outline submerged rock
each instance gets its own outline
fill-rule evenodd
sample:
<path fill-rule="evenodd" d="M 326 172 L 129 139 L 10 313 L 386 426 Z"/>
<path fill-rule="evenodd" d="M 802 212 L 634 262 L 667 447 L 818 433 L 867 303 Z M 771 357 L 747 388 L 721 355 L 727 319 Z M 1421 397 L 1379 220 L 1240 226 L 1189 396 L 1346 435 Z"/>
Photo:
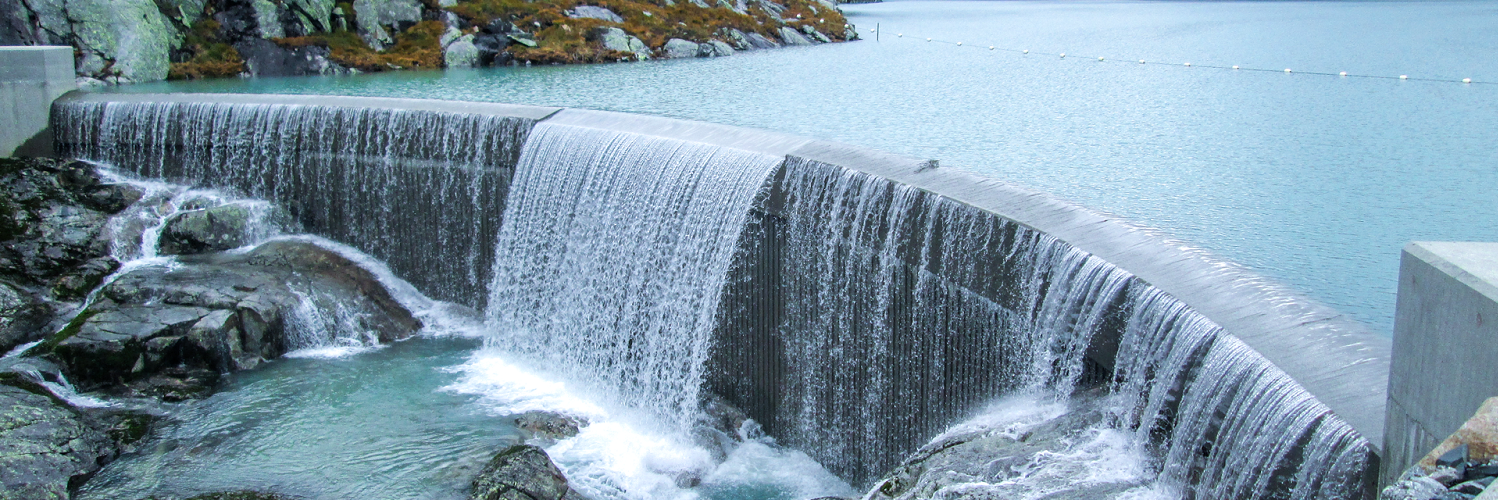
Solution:
<path fill-rule="evenodd" d="M 182 256 L 178 268 L 146 267 L 120 276 L 99 292 L 100 298 L 42 346 L 66 366 L 75 383 L 85 389 L 104 388 L 129 394 L 178 400 L 208 395 L 219 373 L 251 369 L 292 349 L 319 345 L 370 344 L 407 338 L 421 328 L 421 323 L 393 298 L 376 276 L 339 254 L 303 240 L 275 240 L 242 254 L 225 253 Z"/>
<path fill-rule="evenodd" d="M 540 438 L 550 440 L 556 440 L 576 436 L 582 427 L 586 427 L 590 423 L 585 419 L 574 417 L 553 412 L 539 411 L 532 411 L 521 414 L 515 418 L 515 427 L 526 434 L 526 440 Z"/>
<path fill-rule="evenodd" d="M 582 496 L 570 488 L 566 478 L 541 448 L 528 445 L 516 445 L 502 451 L 492 458 L 473 482 L 470 500 L 583 500 Z"/>

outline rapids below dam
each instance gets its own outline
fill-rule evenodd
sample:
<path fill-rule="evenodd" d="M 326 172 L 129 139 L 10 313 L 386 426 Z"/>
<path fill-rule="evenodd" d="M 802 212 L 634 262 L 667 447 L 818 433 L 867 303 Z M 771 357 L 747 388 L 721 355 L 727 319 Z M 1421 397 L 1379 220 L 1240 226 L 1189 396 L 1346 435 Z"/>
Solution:
<path fill-rule="evenodd" d="M 396 288 L 428 326 L 424 337 L 377 349 L 305 349 L 260 371 L 235 374 L 223 393 L 183 407 L 181 421 L 157 432 L 142 451 L 111 464 L 80 492 L 89 499 L 247 487 L 320 498 L 456 498 L 487 447 L 522 439 L 503 418 L 535 409 L 587 419 L 580 435 L 545 444 L 577 490 L 592 498 L 799 499 L 864 492 L 925 498 L 1354 498 L 1370 494 L 1381 442 L 1388 343 L 1337 313 L 1213 257 L 1046 196 L 881 151 L 735 127 L 590 110 L 420 100 L 236 95 L 73 94 L 53 105 L 58 151 L 137 175 L 264 199 L 283 205 L 307 231 L 338 241 Z M 1085 402 L 1099 414 L 1024 462 L 903 486 L 879 481 L 914 451 L 957 433 L 1026 433 Z M 719 398 L 753 418 L 731 436 L 701 432 L 707 402 Z"/>

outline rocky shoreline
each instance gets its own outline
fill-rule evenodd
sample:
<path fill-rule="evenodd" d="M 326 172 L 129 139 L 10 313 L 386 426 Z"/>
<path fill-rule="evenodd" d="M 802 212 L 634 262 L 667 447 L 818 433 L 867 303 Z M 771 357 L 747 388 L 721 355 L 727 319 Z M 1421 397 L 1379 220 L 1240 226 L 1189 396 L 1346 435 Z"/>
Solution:
<path fill-rule="evenodd" d="M 409 69 L 463 68 L 514 65 L 619 62 L 663 58 L 728 56 L 740 51 L 856 40 L 857 33 L 832 0 L 603 0 L 587 3 L 565 0 L 138 0 L 99 1 L 19 0 L 0 5 L 0 45 L 68 45 L 75 48 L 75 68 L 81 87 L 174 79 L 341 74 Z"/>

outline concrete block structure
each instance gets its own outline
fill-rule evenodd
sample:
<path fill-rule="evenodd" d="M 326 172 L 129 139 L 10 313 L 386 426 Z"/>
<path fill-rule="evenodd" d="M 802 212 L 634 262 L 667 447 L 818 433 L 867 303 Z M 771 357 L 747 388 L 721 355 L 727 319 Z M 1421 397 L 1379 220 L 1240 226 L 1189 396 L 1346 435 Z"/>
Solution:
<path fill-rule="evenodd" d="M 49 121 L 51 103 L 61 95 L 76 88 L 73 48 L 66 46 L 2 46 L 0 50 L 0 124 L 0 156 L 49 155 L 52 149 Z"/>
<path fill-rule="evenodd" d="M 1489 398 L 1498 394 L 1498 243 L 1414 242 L 1405 247 L 1402 255 L 1389 382 L 1382 478 L 1386 484 L 1459 428 Z"/>

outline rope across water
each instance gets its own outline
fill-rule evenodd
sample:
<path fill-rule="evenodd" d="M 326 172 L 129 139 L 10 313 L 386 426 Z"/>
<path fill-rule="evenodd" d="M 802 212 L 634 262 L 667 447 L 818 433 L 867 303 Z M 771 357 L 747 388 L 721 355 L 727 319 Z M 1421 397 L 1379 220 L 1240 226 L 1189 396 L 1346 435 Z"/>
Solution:
<path fill-rule="evenodd" d="M 1493 85 L 1498 83 L 1490 81 L 1478 81 L 1469 77 L 1461 79 L 1412 77 L 1406 74 L 1394 76 L 1350 73 L 1346 71 L 1337 72 L 1307 71 L 1294 70 L 1290 68 L 1276 69 L 1246 67 L 1238 65 L 1226 66 L 1185 62 L 1178 63 L 1154 61 L 1146 59 L 1117 59 L 1104 56 L 1080 57 L 1100 63 L 1110 63 L 1148 65 L 1181 66 L 1195 68 L 1311 75 L 1350 78 L 1401 80 L 1446 83 L 1454 83 L 1470 85 Z M 907 36 L 902 32 L 894 33 L 895 40 L 924 40 L 925 42 L 951 45 L 955 47 L 994 51 L 999 51 L 1029 55 L 1033 52 L 1027 49 L 1004 48 L 992 45 L 978 45 L 966 44 L 962 41 L 941 40 L 929 37 Z M 1068 53 L 1055 53 L 1059 59 L 1068 59 Z M 869 33 L 880 34 L 880 28 L 870 28 Z M 1073 60 L 1080 59 L 1075 54 L 1071 54 Z M 1037 51 L 1034 55 L 1045 55 Z"/>

